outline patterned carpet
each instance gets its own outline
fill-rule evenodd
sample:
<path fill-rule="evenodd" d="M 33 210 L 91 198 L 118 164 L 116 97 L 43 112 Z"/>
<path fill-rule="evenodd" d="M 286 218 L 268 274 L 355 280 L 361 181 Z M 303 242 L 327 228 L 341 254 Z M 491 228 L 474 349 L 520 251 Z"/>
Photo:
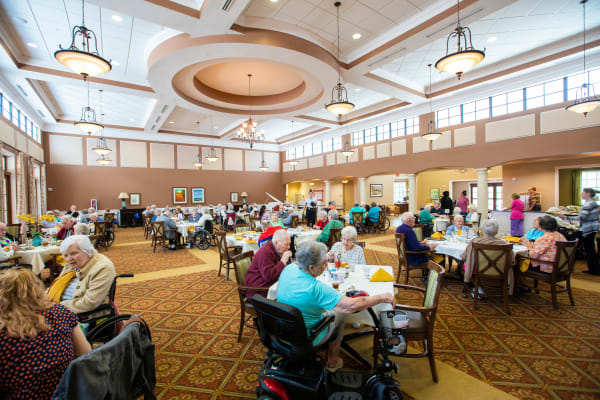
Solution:
<path fill-rule="evenodd" d="M 507 316 L 496 301 L 481 302 L 477 312 L 473 311 L 472 300 L 462 298 L 462 285 L 449 281 L 442 291 L 435 333 L 436 358 L 472 376 L 509 393 L 519 399 L 600 399 L 600 293 L 574 289 L 575 307 L 570 306 L 566 295 L 559 295 L 560 310 L 552 310 L 549 293 L 530 294 L 511 299 L 511 315 Z M 236 343 L 239 323 L 239 302 L 234 284 L 221 279 L 212 271 L 202 272 L 119 285 L 116 298 L 122 312 L 139 314 L 150 324 L 157 351 L 157 394 L 160 399 L 229 399 L 252 398 L 258 370 L 264 357 L 264 349 L 254 331 L 246 328 L 242 342 Z M 119 272 L 152 271 L 176 266 L 201 264 L 202 254 L 214 261 L 214 249 L 192 254 L 191 250 L 159 251 L 153 255 L 148 245 L 126 244 L 143 241 L 143 235 L 139 229 L 123 229 L 118 231 L 116 244 L 104 253 L 113 260 Z M 380 239 L 369 239 L 365 252 L 369 264 L 397 265 L 396 255 L 369 249 L 369 243 L 380 245 Z M 421 301 L 418 294 L 403 292 L 397 294 L 397 301 L 406 304 L 417 304 Z M 410 278 L 413 284 L 420 285 L 420 280 Z M 385 243 L 392 240 L 379 236 Z"/>

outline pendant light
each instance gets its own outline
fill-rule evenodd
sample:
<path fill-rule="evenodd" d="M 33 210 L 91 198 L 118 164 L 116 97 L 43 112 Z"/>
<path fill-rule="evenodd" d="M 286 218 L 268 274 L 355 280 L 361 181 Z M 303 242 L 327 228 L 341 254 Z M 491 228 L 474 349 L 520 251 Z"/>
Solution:
<path fill-rule="evenodd" d="M 457 28 L 447 37 L 447 48 L 446 55 L 437 61 L 435 65 L 437 70 L 456 74 L 459 80 L 462 74 L 475 66 L 483 60 L 485 56 L 484 51 L 477 50 L 473 48 L 471 38 L 471 32 L 469 28 L 460 26 L 460 0 L 457 0 Z M 449 53 L 449 44 L 451 39 L 457 39 L 457 51 L 453 53 Z"/>
<path fill-rule="evenodd" d="M 104 166 L 110 164 L 111 160 L 109 159 L 107 155 L 102 155 L 95 161 L 99 164 Z"/>
<path fill-rule="evenodd" d="M 332 95 L 330 103 L 325 106 L 326 110 L 327 110 L 338 116 L 344 115 L 351 111 L 356 106 L 348 100 L 347 90 L 341 82 L 341 75 L 339 63 L 340 61 L 340 44 L 339 21 L 339 8 L 342 3 L 338 1 L 333 4 L 336 8 L 337 20 L 337 58 L 338 82 L 332 90 Z"/>
<path fill-rule="evenodd" d="M 295 167 L 299 163 L 295 156 L 295 150 L 294 153 L 294 157 L 293 159 L 288 161 L 289 164 Z M 293 120 L 291 121 L 292 125 L 292 130 L 291 134 L 293 137 L 294 131 L 294 122 Z"/>
<path fill-rule="evenodd" d="M 249 117 L 248 122 L 244 122 L 241 127 L 238 131 L 237 136 L 244 141 L 248 142 L 251 149 L 253 148 L 254 143 L 264 138 L 264 131 L 260 130 L 261 131 L 257 130 L 257 122 L 252 120 L 251 111 L 249 107 Z M 248 91 L 249 105 L 251 100 L 251 80 L 252 74 L 248 74 Z"/>
<path fill-rule="evenodd" d="M 94 76 L 109 72 L 112 68 L 110 61 L 102 57 L 98 51 L 96 34 L 85 26 L 84 0 L 82 0 L 82 24 L 79 26 L 74 26 L 72 30 L 72 40 L 70 46 L 64 49 L 59 44 L 59 49 L 54 54 L 55 58 L 62 64 L 71 70 L 81 75 L 85 81 L 88 76 Z M 77 47 L 76 41 L 81 36 L 81 49 Z M 90 44 L 90 40 L 93 40 L 93 50 Z"/>
<path fill-rule="evenodd" d="M 103 135 L 103 128 L 100 132 L 100 138 L 98 138 L 96 145 L 92 150 L 93 151 L 99 155 L 105 155 L 109 154 L 112 150 L 107 146 L 106 140 Z M 103 122 L 103 117 L 104 115 L 102 111 L 103 102 L 102 99 L 102 94 L 103 90 L 99 90 L 100 96 L 100 107 L 101 125 Z"/>
<path fill-rule="evenodd" d="M 354 151 L 351 147 L 350 144 L 351 143 L 347 140 L 344 144 L 343 148 L 341 152 L 343 156 L 349 157 L 353 155 Z"/>
<path fill-rule="evenodd" d="M 431 141 L 436 141 L 443 134 L 435 129 L 435 123 L 433 119 L 431 119 L 428 124 L 428 131 L 420 136 L 425 139 Z M 434 113 L 433 111 L 431 95 L 432 91 L 431 70 L 432 64 L 428 64 L 429 70 L 429 92 L 430 114 Z"/>
<path fill-rule="evenodd" d="M 264 141 L 263 143 L 263 147 L 262 158 L 261 165 L 259 167 L 260 170 L 264 172 L 264 171 L 268 170 L 268 167 L 264 158 L 265 153 L 264 148 Z"/>
<path fill-rule="evenodd" d="M 73 124 L 83 131 L 88 133 L 90 135 L 104 128 L 104 126 L 96 121 L 96 114 L 94 109 L 90 107 L 89 85 L 89 81 L 87 81 L 87 95 L 88 105 L 82 108 L 81 119 Z"/>
<path fill-rule="evenodd" d="M 201 151 L 201 147 L 198 147 L 198 153 L 195 160 L 193 164 L 197 169 L 201 169 L 203 165 Z M 200 129 L 199 127 L 200 123 L 198 120 L 196 123 L 197 127 L 198 141 L 198 146 L 200 146 Z"/>
<path fill-rule="evenodd" d="M 583 6 L 583 70 L 587 77 L 587 82 L 583 83 L 576 91 L 576 98 L 573 104 L 566 107 L 566 110 L 582 114 L 586 117 L 588 113 L 596 109 L 600 104 L 600 99 L 596 96 L 594 86 L 589 80 L 589 72 L 586 71 L 586 37 L 585 4 L 588 0 L 581 0 L 580 2 Z"/>
<path fill-rule="evenodd" d="M 211 138 L 211 147 L 208 152 L 208 156 L 206 158 L 209 162 L 213 163 L 217 161 L 219 158 L 213 145 L 214 145 L 214 138 Z M 213 124 L 212 115 L 210 116 L 211 132 L 211 136 L 214 136 L 213 129 Z"/>

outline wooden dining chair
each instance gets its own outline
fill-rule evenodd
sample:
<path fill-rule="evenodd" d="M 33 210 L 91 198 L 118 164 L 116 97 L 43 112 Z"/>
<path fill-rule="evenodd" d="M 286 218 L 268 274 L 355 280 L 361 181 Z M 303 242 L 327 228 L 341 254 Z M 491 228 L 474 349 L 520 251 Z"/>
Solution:
<path fill-rule="evenodd" d="M 255 328 L 251 321 L 255 313 L 254 308 L 248 300 L 246 293 L 248 290 L 262 295 L 266 297 L 268 292 L 269 287 L 253 287 L 244 285 L 248 269 L 250 268 L 254 254 L 252 250 L 233 257 L 232 261 L 233 261 L 237 284 L 237 288 L 241 307 L 240 324 L 238 335 L 238 343 L 240 342 L 243 332 L 244 326 L 251 328 Z"/>
<path fill-rule="evenodd" d="M 106 229 L 110 230 L 114 230 L 114 227 L 115 213 L 105 213 L 103 218 L 105 223 L 106 223 Z"/>
<path fill-rule="evenodd" d="M 354 244 L 359 246 L 364 249 L 366 246 L 366 241 L 354 241 Z"/>
<path fill-rule="evenodd" d="M 235 255 L 235 247 L 227 245 L 226 235 L 227 233 L 223 231 L 216 232 L 220 258 L 218 276 L 220 276 L 222 267 L 225 267 L 226 271 L 226 275 L 225 279 L 228 280 L 229 278 L 229 273 L 230 269 L 235 269 L 232 260 Z"/>
<path fill-rule="evenodd" d="M 94 235 L 97 236 L 97 241 L 98 249 L 101 247 L 108 247 L 106 243 L 106 222 L 100 222 L 96 221 L 95 223 L 94 221 Z"/>
<path fill-rule="evenodd" d="M 465 287 L 465 292 L 470 292 L 474 300 L 473 307 L 476 311 L 479 297 L 479 287 L 491 287 L 500 288 L 501 292 L 499 295 L 493 294 L 486 292 L 487 297 L 502 297 L 506 313 L 510 314 L 507 285 L 509 272 L 512 267 L 512 244 L 502 244 L 495 245 L 472 242 L 474 266 L 473 266 L 472 281 L 474 285 L 474 289 L 469 289 L 468 283 L 464 283 Z"/>
<path fill-rule="evenodd" d="M 539 293 L 538 284 L 538 280 L 550 284 L 550 288 L 552 299 L 553 308 L 558 309 L 557 293 L 561 293 L 567 291 L 571 305 L 575 306 L 571 288 L 571 275 L 574 269 L 575 257 L 578 240 L 571 241 L 557 241 L 556 244 L 557 249 L 556 256 L 554 261 L 545 261 L 533 259 L 526 256 L 518 256 L 518 259 L 526 258 L 530 260 L 552 265 L 552 273 L 540 272 L 529 270 L 523 273 L 526 278 L 530 278 L 534 280 L 534 287 L 535 293 Z M 566 287 L 558 284 L 560 282 L 566 282 Z"/>
<path fill-rule="evenodd" d="M 21 233 L 20 235 L 21 229 L 21 224 L 6 224 L 7 228 L 7 233 L 11 238 L 12 236 L 13 241 L 17 243 L 20 243 Z"/>
<path fill-rule="evenodd" d="M 150 237 L 152 233 L 152 216 L 150 215 L 143 215 L 144 233 L 145 238 L 147 241 L 149 235 Z"/>
<path fill-rule="evenodd" d="M 98 250 L 98 246 L 99 246 L 98 242 L 100 237 L 97 235 L 90 235 L 87 237 L 91 240 L 90 241 L 95 249 Z"/>
<path fill-rule="evenodd" d="M 331 228 L 330 230 L 330 234 L 329 239 L 327 243 L 328 248 L 331 249 L 332 246 L 336 243 L 341 241 L 341 230 L 344 228 Z"/>
<path fill-rule="evenodd" d="M 352 225 L 356 228 L 357 232 L 361 230 L 362 229 L 364 233 L 366 226 L 363 219 L 364 214 L 361 212 L 353 212 L 351 213 L 352 219 Z"/>
<path fill-rule="evenodd" d="M 152 240 L 151 245 L 153 248 L 153 254 L 155 251 L 158 244 L 165 246 L 163 247 L 168 247 L 168 241 L 165 235 L 164 226 L 164 221 L 154 221 L 150 224 L 152 224 Z"/>
<path fill-rule="evenodd" d="M 249 224 L 237 224 L 235 225 L 234 226 L 234 232 L 237 234 L 250 231 L 251 230 Z"/>
<path fill-rule="evenodd" d="M 405 241 L 405 235 L 400 233 L 396 233 L 395 236 L 398 260 L 399 265 L 396 280 L 398 284 L 402 270 L 406 271 L 404 282 L 405 285 L 408 284 L 409 275 L 411 270 L 416 270 L 418 269 L 423 271 L 424 274 L 428 267 L 428 262 L 418 265 L 409 265 L 407 255 L 412 254 L 418 255 L 419 254 L 424 254 L 426 255 L 430 252 L 426 250 L 420 251 L 412 251 L 406 250 Z"/>
<path fill-rule="evenodd" d="M 409 324 L 407 328 L 402 330 L 407 341 L 421 341 L 423 344 L 423 352 L 417 354 L 411 353 L 406 353 L 399 357 L 414 358 L 428 357 L 432 378 L 434 382 L 438 382 L 437 372 L 434 355 L 434 339 L 433 334 L 440 294 L 446 272 L 441 266 L 430 260 L 427 264 L 428 276 L 426 288 L 403 284 L 394 284 L 395 289 L 415 290 L 424 293 L 422 306 L 413 306 L 396 304 L 395 309 L 404 311 L 408 318 Z M 377 363 L 378 357 L 379 342 L 373 346 L 375 363 Z M 396 295 L 400 294 L 397 290 Z M 397 298 L 403 298 L 401 295 Z"/>
<path fill-rule="evenodd" d="M 296 228 L 298 226 L 299 222 L 299 217 L 296 215 L 292 215 L 291 222 L 291 228 Z"/>
<path fill-rule="evenodd" d="M 413 226 L 413 230 L 415 233 L 418 241 L 420 242 L 424 240 L 424 225 L 422 224 L 416 224 Z"/>

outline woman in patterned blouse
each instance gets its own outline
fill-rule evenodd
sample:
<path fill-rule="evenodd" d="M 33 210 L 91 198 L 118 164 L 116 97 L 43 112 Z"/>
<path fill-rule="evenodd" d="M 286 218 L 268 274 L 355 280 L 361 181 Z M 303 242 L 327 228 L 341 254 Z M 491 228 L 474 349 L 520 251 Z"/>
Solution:
<path fill-rule="evenodd" d="M 539 228 L 545 233 L 534 242 L 529 241 L 526 237 L 522 238 L 523 244 L 527 246 L 529 250 L 529 255 L 532 259 L 531 264 L 534 270 L 538 268 L 542 272 L 552 273 L 552 265 L 542 263 L 533 259 L 545 261 L 555 261 L 557 247 L 555 242 L 559 241 L 566 241 L 565 237 L 557 231 L 558 225 L 556 221 L 553 217 L 546 215 L 539 220 Z"/>
<path fill-rule="evenodd" d="M 28 269 L 19 267 L 2 270 L 0 274 L 0 399 L 50 399 L 70 362 L 76 357 L 89 352 L 91 348 L 79 326 L 76 314 L 59 304 L 52 303 L 46 295 L 42 282 Z"/>
<path fill-rule="evenodd" d="M 341 241 L 334 244 L 329 254 L 330 258 L 339 256 L 342 262 L 353 264 L 366 264 L 363 249 L 354 243 L 357 237 L 357 231 L 353 226 L 349 226 L 342 229 L 341 234 Z"/>

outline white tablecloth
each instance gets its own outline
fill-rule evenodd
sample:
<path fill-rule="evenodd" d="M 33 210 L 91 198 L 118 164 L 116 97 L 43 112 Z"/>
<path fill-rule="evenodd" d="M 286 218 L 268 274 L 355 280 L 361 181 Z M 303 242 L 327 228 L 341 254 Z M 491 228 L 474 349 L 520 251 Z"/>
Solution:
<path fill-rule="evenodd" d="M 256 233 L 245 234 L 245 235 L 248 239 L 241 239 L 243 240 L 236 240 L 236 236 L 240 236 L 241 235 L 230 234 L 226 236 L 227 244 L 229 246 L 238 247 L 242 247 L 242 253 L 249 251 L 257 252 L 259 248 L 257 243 L 249 242 L 247 240 L 250 239 L 254 239 L 256 242 L 260 234 Z"/>
<path fill-rule="evenodd" d="M 443 219 L 437 218 L 433 220 L 433 232 L 437 232 L 441 231 L 445 233 L 449 225 L 449 220 L 447 219 Z"/>
<path fill-rule="evenodd" d="M 428 243 L 439 243 L 435 250 L 436 254 L 441 254 L 448 255 L 458 260 L 462 260 L 462 255 L 466 249 L 467 245 L 467 242 L 459 242 L 437 241 L 428 241 Z M 513 245 L 513 253 L 516 254 L 520 253 L 527 252 L 527 247 L 522 245 Z"/>
<path fill-rule="evenodd" d="M 55 235 L 59 232 L 60 228 L 58 227 L 55 227 L 51 228 L 42 228 L 42 232 L 49 235 Z"/>
<path fill-rule="evenodd" d="M 354 289 L 361 290 L 365 290 L 370 296 L 386 293 L 394 293 L 393 282 L 370 282 L 369 280 L 373 273 L 382 268 L 391 275 L 394 276 L 393 268 L 390 266 L 366 265 L 354 265 L 354 273 L 348 267 L 349 273 L 343 284 L 340 284 L 338 291 L 344 293 L 348 290 Z M 346 323 L 352 323 L 356 322 L 361 324 L 372 325 L 372 319 L 368 312 L 365 310 L 360 312 L 346 315 Z M 269 288 L 267 298 L 272 300 L 276 300 L 277 296 L 278 281 Z M 392 308 L 389 303 L 375 305 L 373 308 L 376 313 L 387 310 Z M 327 270 L 321 275 L 317 279 L 330 285 L 332 281 Z M 365 278 L 363 270 L 365 268 L 369 270 L 369 278 Z"/>
<path fill-rule="evenodd" d="M 23 264 L 32 264 L 32 270 L 35 274 L 39 274 L 44 267 L 45 266 L 45 262 L 50 260 L 54 254 L 60 254 L 59 247 L 54 245 L 49 245 L 47 246 L 41 246 L 35 247 L 30 250 L 22 250 L 20 249 L 15 252 L 15 256 L 21 257 L 20 258 L 19 262 Z"/>

